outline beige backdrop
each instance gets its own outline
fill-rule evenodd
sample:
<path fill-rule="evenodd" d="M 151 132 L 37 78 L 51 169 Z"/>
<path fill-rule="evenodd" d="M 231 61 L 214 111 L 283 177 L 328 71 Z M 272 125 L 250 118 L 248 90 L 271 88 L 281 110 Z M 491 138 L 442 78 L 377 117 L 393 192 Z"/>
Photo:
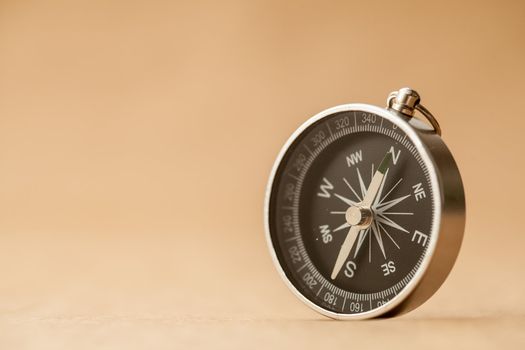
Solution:
<path fill-rule="evenodd" d="M 378 348 L 410 345 L 441 349 L 462 343 L 481 348 L 525 347 L 525 285 L 524 230 L 520 227 L 523 209 L 525 56 L 525 3 L 521 1 L 423 2 L 385 1 L 208 1 L 0 1 L 0 349 L 171 349 L 187 347 L 240 348 L 287 346 Z M 279 278 L 268 255 L 263 233 L 262 208 L 266 179 L 279 148 L 298 125 L 318 111 L 340 103 L 359 102 L 383 105 L 389 92 L 405 85 L 415 87 L 442 124 L 443 136 L 457 159 L 466 187 L 468 215 L 464 244 L 455 269 L 440 291 L 419 310 L 398 319 L 348 323 L 327 321 L 294 298 Z"/>

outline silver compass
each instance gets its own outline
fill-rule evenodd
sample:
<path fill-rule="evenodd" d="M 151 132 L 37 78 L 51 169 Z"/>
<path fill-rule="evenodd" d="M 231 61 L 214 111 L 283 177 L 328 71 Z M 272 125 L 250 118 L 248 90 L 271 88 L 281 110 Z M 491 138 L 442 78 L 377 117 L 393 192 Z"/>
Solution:
<path fill-rule="evenodd" d="M 465 200 L 460 174 L 452 156 L 442 139 L 440 126 L 430 112 L 420 104 L 421 98 L 413 89 L 404 88 L 389 95 L 386 108 L 363 104 L 351 104 L 334 107 L 315 115 L 297 129 L 282 148 L 272 169 L 265 200 L 265 225 L 268 244 L 277 269 L 290 289 L 311 308 L 327 316 L 338 319 L 358 319 L 399 314 L 414 309 L 430 297 L 442 284 L 455 262 L 463 236 L 465 216 Z M 428 123 L 414 117 L 417 111 Z"/>

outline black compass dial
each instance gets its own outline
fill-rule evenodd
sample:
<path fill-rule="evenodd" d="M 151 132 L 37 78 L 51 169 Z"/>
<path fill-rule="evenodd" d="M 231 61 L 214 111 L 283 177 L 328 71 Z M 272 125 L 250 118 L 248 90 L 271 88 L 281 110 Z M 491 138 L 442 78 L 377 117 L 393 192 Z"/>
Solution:
<path fill-rule="evenodd" d="M 401 292 L 414 277 L 425 256 L 431 237 L 434 208 L 433 192 L 427 167 L 409 137 L 396 125 L 378 115 L 362 111 L 349 111 L 328 116 L 313 124 L 300 134 L 288 149 L 279 166 L 271 192 L 269 220 L 271 238 L 279 261 L 286 275 L 300 294 L 324 309 L 338 313 L 351 314 L 367 312 L 382 306 Z"/>

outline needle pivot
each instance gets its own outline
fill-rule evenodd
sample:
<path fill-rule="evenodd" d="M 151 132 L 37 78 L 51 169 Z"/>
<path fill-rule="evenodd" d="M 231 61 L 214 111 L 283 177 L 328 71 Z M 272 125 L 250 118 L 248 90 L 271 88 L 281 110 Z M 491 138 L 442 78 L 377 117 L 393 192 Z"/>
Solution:
<path fill-rule="evenodd" d="M 372 211 L 368 208 L 363 207 L 359 206 L 351 206 L 346 210 L 345 216 L 347 223 L 353 226 L 360 226 L 363 228 L 367 228 L 371 224 L 373 215 L 372 216 Z"/>

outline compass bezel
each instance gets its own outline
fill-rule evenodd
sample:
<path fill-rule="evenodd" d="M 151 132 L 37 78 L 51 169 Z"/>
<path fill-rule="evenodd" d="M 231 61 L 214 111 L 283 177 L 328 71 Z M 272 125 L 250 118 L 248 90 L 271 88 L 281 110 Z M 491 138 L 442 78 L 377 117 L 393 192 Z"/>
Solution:
<path fill-rule="evenodd" d="M 405 118 L 393 111 L 367 104 L 346 104 L 327 109 L 315 115 L 302 124 L 289 138 L 281 149 L 273 166 L 267 186 L 266 191 L 264 210 L 264 220 L 266 239 L 271 256 L 280 276 L 291 291 L 305 304 L 316 311 L 326 316 L 336 319 L 360 319 L 371 318 L 391 313 L 397 313 L 410 310 L 422 303 L 437 290 L 448 274 L 455 260 L 457 253 L 453 256 L 452 261 L 441 262 L 440 271 L 442 276 L 437 279 L 431 279 L 432 284 L 431 288 L 424 288 L 424 293 L 407 307 L 403 306 L 420 284 L 432 262 L 442 229 L 442 223 L 450 215 L 464 214 L 464 197 L 460 196 L 463 200 L 463 212 L 456 200 L 449 209 L 444 208 L 444 188 L 457 188 L 457 180 L 452 177 L 441 176 L 440 161 L 436 161 L 436 154 L 441 157 L 444 155 L 447 161 L 451 160 L 455 170 L 457 169 L 450 153 L 439 137 L 432 132 L 423 124 L 414 119 Z M 299 137 L 311 126 L 321 120 L 334 114 L 348 111 L 362 111 L 376 114 L 398 126 L 412 142 L 427 168 L 434 196 L 434 212 L 430 237 L 427 249 L 420 266 L 414 276 L 398 294 L 386 303 L 372 310 L 360 313 L 351 314 L 335 312 L 324 308 L 316 304 L 303 295 L 289 279 L 276 253 L 270 230 L 270 207 L 273 188 L 277 173 L 286 154 L 295 141 Z M 454 231 L 463 231 L 461 225 L 454 225 Z M 449 187 L 446 183 L 447 179 L 452 183 Z M 461 180 L 457 171 L 457 175 L 461 186 Z M 450 166 L 450 162 L 445 162 Z"/>

